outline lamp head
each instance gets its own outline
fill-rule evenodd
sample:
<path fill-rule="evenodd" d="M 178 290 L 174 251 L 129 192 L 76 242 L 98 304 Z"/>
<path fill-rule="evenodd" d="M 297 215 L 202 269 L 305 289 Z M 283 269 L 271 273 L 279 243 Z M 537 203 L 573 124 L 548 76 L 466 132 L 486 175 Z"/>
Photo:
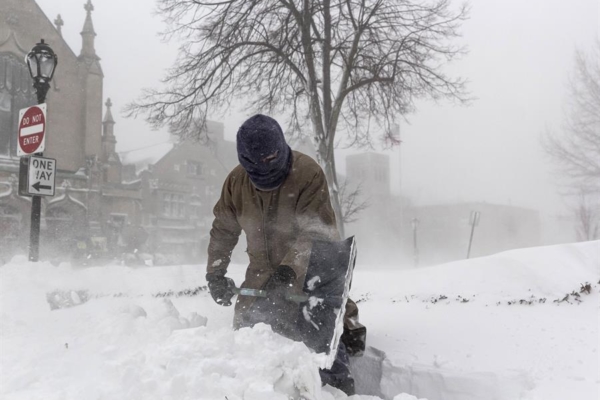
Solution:
<path fill-rule="evenodd" d="M 51 81 L 53 77 L 57 63 L 57 57 L 53 50 L 45 42 L 42 38 L 41 42 L 35 45 L 25 58 L 25 60 L 29 69 L 32 79 L 37 82 L 45 82 L 47 83 Z"/>

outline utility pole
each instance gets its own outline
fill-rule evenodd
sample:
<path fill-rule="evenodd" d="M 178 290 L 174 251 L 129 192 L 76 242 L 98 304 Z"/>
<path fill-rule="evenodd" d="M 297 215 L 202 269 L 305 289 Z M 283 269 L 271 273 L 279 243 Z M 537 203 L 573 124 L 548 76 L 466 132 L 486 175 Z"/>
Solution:
<path fill-rule="evenodd" d="M 471 258 L 470 257 L 471 250 L 475 227 L 479 224 L 480 212 L 476 211 L 472 211 L 470 216 L 471 232 L 469 242 L 467 255 L 467 259 Z"/>
<path fill-rule="evenodd" d="M 399 234 L 398 238 L 400 251 L 403 252 L 403 241 L 402 239 L 403 235 L 404 219 L 404 214 L 402 186 L 402 143 L 400 126 L 397 122 L 393 127 L 393 133 L 394 137 L 398 140 L 399 156 L 398 178 L 399 208 L 399 228 L 398 230 Z"/>
<path fill-rule="evenodd" d="M 415 267 L 418 267 L 419 263 L 419 254 L 417 236 L 418 227 L 420 220 L 416 217 L 412 219 L 411 223 L 413 230 L 413 245 L 414 261 Z"/>

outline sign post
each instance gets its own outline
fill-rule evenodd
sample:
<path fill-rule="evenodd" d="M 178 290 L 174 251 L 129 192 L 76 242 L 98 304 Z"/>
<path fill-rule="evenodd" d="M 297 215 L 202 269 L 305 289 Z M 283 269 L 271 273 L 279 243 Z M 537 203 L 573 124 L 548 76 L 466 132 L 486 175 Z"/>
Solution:
<path fill-rule="evenodd" d="M 30 232 L 29 261 L 38 261 L 39 255 L 39 240 L 41 213 L 41 195 L 54 195 L 54 184 L 56 161 L 51 159 L 45 159 L 41 157 L 45 148 L 46 117 L 47 105 L 43 103 L 20 110 L 19 116 L 18 139 L 17 155 L 21 156 L 19 179 L 19 194 L 32 197 L 32 204 Z M 52 164 L 52 170 L 48 172 L 46 168 L 38 169 L 42 163 L 46 166 Z M 42 178 L 37 183 L 33 181 L 37 178 Z M 34 162 L 38 167 L 31 168 Z M 38 157 L 22 157 L 33 155 Z M 34 173 L 32 177 L 29 172 Z M 48 184 L 52 180 L 51 185 Z"/>
<path fill-rule="evenodd" d="M 54 185 L 56 161 L 51 159 L 45 159 L 41 157 L 45 148 L 46 116 L 47 105 L 42 103 L 37 105 L 20 110 L 19 117 L 18 142 L 17 155 L 22 156 L 34 155 L 39 157 L 21 157 L 19 177 L 19 191 L 20 195 L 32 196 L 32 204 L 30 232 L 29 261 L 38 261 L 39 255 L 39 240 L 41 213 L 41 195 L 54 195 Z M 52 171 L 48 171 L 43 167 L 43 171 L 37 170 L 42 162 L 45 166 L 52 165 Z M 44 178 L 38 183 L 32 182 L 37 178 Z M 31 168 L 34 161 L 38 168 Z M 51 163 L 41 160 L 52 160 Z M 35 176 L 30 176 L 31 171 Z M 51 187 L 51 192 L 46 188 Z M 39 171 L 36 177 L 36 170 Z M 51 178 L 51 186 L 49 183 Z"/>
<path fill-rule="evenodd" d="M 43 161 L 42 155 L 45 148 L 46 116 L 46 96 L 57 65 L 58 59 L 52 48 L 41 39 L 24 58 L 29 70 L 37 96 L 38 105 L 26 108 L 20 111 L 18 135 L 18 147 L 17 152 L 18 156 L 37 155 L 37 165 L 27 171 L 27 177 L 29 182 L 29 171 L 33 170 L 34 175 L 32 180 L 39 179 L 38 183 L 31 182 L 31 188 L 28 181 L 26 191 L 21 183 L 24 165 L 30 167 L 29 163 L 36 163 L 31 159 L 25 163 L 22 157 L 20 165 L 20 179 L 19 192 L 27 191 L 33 189 L 39 192 L 32 199 L 29 257 L 30 261 L 37 262 L 39 257 L 39 242 L 41 211 L 41 195 L 54 195 L 54 181 L 56 161 Z M 51 194 L 48 193 L 48 187 L 51 187 Z M 53 170 L 51 176 L 49 167 Z M 52 180 L 52 185 L 47 184 Z"/>

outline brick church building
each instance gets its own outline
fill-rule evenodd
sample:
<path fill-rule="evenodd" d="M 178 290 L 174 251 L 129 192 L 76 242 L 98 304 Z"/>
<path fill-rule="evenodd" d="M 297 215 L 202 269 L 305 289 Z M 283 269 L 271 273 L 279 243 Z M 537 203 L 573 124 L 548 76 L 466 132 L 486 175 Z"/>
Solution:
<path fill-rule="evenodd" d="M 134 184 L 123 183 L 126 175 L 133 172 L 133 167 L 124 167 L 115 149 L 114 120 L 112 116 L 110 99 L 103 99 L 103 71 L 94 44 L 96 38 L 92 18 L 93 6 L 89 0 L 84 6 L 81 48 L 79 52 L 73 51 L 61 36 L 62 21 L 58 18 L 53 25 L 34 0 L 0 0 L 0 261 L 5 261 L 15 254 L 26 254 L 29 241 L 31 198 L 18 196 L 18 173 L 19 159 L 16 154 L 17 129 L 19 109 L 36 104 L 32 83 L 24 58 L 31 48 L 43 38 L 57 54 L 59 63 L 47 97 L 48 108 L 45 156 L 57 159 L 56 196 L 42 198 L 41 244 L 40 253 L 41 259 L 68 258 L 79 250 L 83 253 L 90 252 L 92 247 L 99 252 L 108 252 L 117 245 L 127 227 L 139 225 L 139 209 L 141 205 L 141 190 Z"/>

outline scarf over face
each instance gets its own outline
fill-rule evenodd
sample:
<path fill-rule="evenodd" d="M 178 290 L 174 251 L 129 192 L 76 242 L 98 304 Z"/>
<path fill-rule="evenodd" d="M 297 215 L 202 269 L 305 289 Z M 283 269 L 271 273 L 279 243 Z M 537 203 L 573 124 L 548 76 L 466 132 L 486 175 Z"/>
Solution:
<path fill-rule="evenodd" d="M 239 161 L 248 174 L 255 187 L 260 190 L 273 190 L 279 187 L 288 175 L 291 165 L 292 153 L 286 142 L 282 129 L 276 120 L 265 115 L 257 114 L 245 121 L 237 132 L 237 149 Z"/>

